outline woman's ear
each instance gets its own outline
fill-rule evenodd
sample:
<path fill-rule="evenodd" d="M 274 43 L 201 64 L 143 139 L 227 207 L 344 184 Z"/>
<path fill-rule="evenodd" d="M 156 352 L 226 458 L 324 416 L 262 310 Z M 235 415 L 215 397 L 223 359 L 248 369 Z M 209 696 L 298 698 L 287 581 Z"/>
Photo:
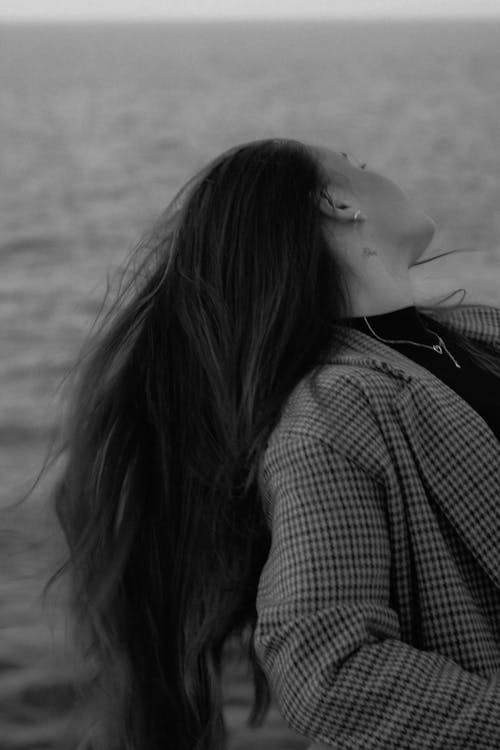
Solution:
<path fill-rule="evenodd" d="M 358 206 L 353 205 L 347 199 L 340 197 L 333 199 L 328 192 L 322 191 L 320 195 L 319 210 L 327 217 L 341 223 L 347 223 L 357 220 L 354 218 L 366 218 L 360 211 Z"/>
<path fill-rule="evenodd" d="M 320 212 L 329 218 L 336 218 L 336 210 L 335 212 L 333 201 L 330 195 L 326 190 L 322 190 L 320 194 L 319 208 Z"/>

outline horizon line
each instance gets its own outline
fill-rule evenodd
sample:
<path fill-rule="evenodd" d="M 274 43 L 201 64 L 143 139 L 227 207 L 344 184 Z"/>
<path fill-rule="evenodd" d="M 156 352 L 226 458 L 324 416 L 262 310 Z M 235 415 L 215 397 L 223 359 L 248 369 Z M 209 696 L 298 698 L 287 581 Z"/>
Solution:
<path fill-rule="evenodd" d="M 128 16 L 76 16 L 72 17 L 60 16 L 36 16 L 24 17 L 0 16 L 0 23 L 76 23 L 83 22 L 102 23 L 117 22 L 121 23 L 152 22 L 226 22 L 236 21 L 257 22 L 270 21 L 274 22 L 305 21 L 389 21 L 443 21 L 500 20 L 500 7 L 498 13 L 477 13 L 473 14 L 465 13 L 430 15 L 389 14 L 367 15 L 342 14 L 273 16 L 262 15 L 248 16 L 235 16 L 231 15 L 221 16 Z"/>

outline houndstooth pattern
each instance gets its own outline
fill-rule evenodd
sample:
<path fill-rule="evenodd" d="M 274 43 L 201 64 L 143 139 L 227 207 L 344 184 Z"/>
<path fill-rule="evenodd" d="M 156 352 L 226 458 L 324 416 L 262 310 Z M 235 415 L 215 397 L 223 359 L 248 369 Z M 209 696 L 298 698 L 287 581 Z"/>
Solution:
<path fill-rule="evenodd" d="M 272 434 L 261 463 L 259 478 L 266 517 L 272 532 L 271 550 L 259 580 L 254 644 L 282 717 L 292 729 L 314 742 L 323 742 L 338 750 L 491 750 L 500 747 L 500 442 L 480 414 L 435 375 L 392 348 L 356 330 L 338 326 L 343 350 L 327 359 L 318 379 L 320 405 L 305 378 L 293 391 Z M 435 318 L 500 351 L 500 307 L 477 307 L 442 311 Z"/>

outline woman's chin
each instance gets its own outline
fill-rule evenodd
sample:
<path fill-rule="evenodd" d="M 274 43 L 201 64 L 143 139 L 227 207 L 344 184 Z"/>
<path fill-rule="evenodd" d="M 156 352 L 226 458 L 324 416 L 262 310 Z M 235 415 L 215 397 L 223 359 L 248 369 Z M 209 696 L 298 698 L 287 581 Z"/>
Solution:
<path fill-rule="evenodd" d="M 435 221 L 428 214 L 423 214 L 422 220 L 419 225 L 418 230 L 415 235 L 416 239 L 415 244 L 415 250 L 411 259 L 410 267 L 422 257 L 430 244 L 436 232 L 437 227 Z"/>
<path fill-rule="evenodd" d="M 427 214 L 424 214 L 424 229 L 423 233 L 425 237 L 426 247 L 428 246 L 435 234 L 437 227 L 436 223 L 432 217 Z"/>

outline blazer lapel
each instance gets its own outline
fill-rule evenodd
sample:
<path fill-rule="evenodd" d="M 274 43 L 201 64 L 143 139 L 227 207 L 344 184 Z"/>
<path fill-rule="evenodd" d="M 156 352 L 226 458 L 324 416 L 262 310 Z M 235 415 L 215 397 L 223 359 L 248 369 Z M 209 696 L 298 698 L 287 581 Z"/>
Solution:
<path fill-rule="evenodd" d="M 433 373 L 389 346 L 357 330 L 344 326 L 336 326 L 336 331 L 343 344 L 341 352 L 329 356 L 326 361 L 342 365 L 353 365 L 382 371 L 407 383 L 393 401 L 398 424 L 411 448 L 415 469 L 421 478 L 430 501 L 436 502 L 472 553 L 500 590 L 500 442 L 490 427 L 471 405 Z M 440 311 L 438 319 L 479 341 L 494 342 L 500 354 L 500 308 L 475 306 L 469 308 Z M 398 439 L 396 435 L 393 449 L 398 450 Z M 436 416 L 432 421 L 428 417 L 430 411 Z"/>

